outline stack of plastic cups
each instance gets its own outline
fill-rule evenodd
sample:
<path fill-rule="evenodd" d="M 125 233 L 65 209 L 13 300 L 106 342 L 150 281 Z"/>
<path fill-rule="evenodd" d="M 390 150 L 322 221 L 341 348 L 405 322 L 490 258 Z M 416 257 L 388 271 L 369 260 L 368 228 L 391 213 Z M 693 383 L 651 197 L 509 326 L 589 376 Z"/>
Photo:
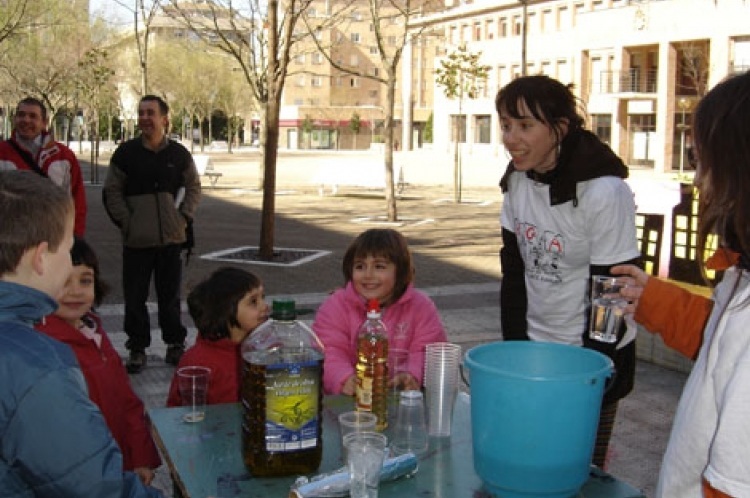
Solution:
<path fill-rule="evenodd" d="M 459 376 L 459 366 L 461 358 L 461 349 L 460 345 L 449 343 L 434 343 L 426 345 L 424 384 L 427 410 L 428 432 L 430 436 L 445 437 L 450 436 L 453 409 L 458 390 Z"/>

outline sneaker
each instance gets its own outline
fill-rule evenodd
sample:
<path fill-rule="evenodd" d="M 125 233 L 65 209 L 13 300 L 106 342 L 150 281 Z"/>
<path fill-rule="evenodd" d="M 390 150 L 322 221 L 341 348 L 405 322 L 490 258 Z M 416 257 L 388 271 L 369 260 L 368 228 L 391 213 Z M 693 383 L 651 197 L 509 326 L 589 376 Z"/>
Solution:
<path fill-rule="evenodd" d="M 126 369 L 128 373 L 132 374 L 136 374 L 141 372 L 146 365 L 147 361 L 147 357 L 144 350 L 131 350 L 128 359 L 126 363 Z"/>
<path fill-rule="evenodd" d="M 184 344 L 172 344 L 168 346 L 165 358 L 165 362 L 173 366 L 177 366 L 185 350 Z"/>

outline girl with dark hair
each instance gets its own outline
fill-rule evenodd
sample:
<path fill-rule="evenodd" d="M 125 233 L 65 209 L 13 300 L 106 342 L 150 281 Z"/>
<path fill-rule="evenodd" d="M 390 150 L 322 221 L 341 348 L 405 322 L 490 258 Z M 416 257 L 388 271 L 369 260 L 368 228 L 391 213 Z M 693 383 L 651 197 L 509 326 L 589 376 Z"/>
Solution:
<path fill-rule="evenodd" d="M 217 270 L 196 286 L 187 297 L 188 308 L 193 321 L 199 332 L 195 345 L 188 349 L 179 361 L 178 368 L 186 366 L 201 366 L 210 368 L 211 374 L 207 399 L 208 404 L 239 402 L 241 365 L 240 344 L 247 336 L 268 318 L 269 308 L 265 300 L 264 288 L 259 278 L 253 274 L 244 270 L 230 267 L 224 267 Z M 172 380 L 166 406 L 182 406 L 176 373 Z"/>
<path fill-rule="evenodd" d="M 446 334 L 435 306 L 430 298 L 413 287 L 414 268 L 410 251 L 403 235 L 393 229 L 370 229 L 360 234 L 349 246 L 344 256 L 342 266 L 346 286 L 336 291 L 320 306 L 312 327 L 325 346 L 324 373 L 324 388 L 326 393 L 354 395 L 356 387 L 357 336 L 360 328 L 366 317 L 366 304 L 369 299 L 378 299 L 382 310 L 382 319 L 388 331 L 389 350 L 400 349 L 409 351 L 407 373 L 400 375 L 395 381 L 405 389 L 419 389 L 422 383 L 425 347 L 429 343 L 447 341 Z"/>
<path fill-rule="evenodd" d="M 161 462 L 147 423 L 143 403 L 133 390 L 121 359 L 112 345 L 93 308 L 101 303 L 106 291 L 106 285 L 101 281 L 98 259 L 92 248 L 82 239 L 76 237 L 71 252 L 73 270 L 57 300 L 59 306 L 54 314 L 47 316 L 43 322 L 37 325 L 37 330 L 70 346 L 75 354 L 87 384 L 90 399 L 99 407 L 112 434 L 121 449 L 123 457 L 123 469 L 135 472 L 146 485 L 154 478 L 154 469 L 160 466 Z"/>
<path fill-rule="evenodd" d="M 623 326 L 615 343 L 609 344 L 590 339 L 588 334 L 590 281 L 592 275 L 607 275 L 614 264 L 638 261 L 640 254 L 637 244 L 633 193 L 624 181 L 629 170 L 609 147 L 583 127 L 584 119 L 578 111 L 578 102 L 568 86 L 546 76 L 519 77 L 500 90 L 496 98 L 503 143 L 512 159 L 500 183 L 503 194 L 501 220 L 503 245 L 500 251 L 502 274 L 500 300 L 502 333 L 505 340 L 533 340 L 577 345 L 598 350 L 612 358 L 617 374 L 603 401 L 593 460 L 594 465 L 604 468 L 618 401 L 632 391 L 635 369 L 635 325 Z"/>
<path fill-rule="evenodd" d="M 699 192 L 698 255 L 706 254 L 707 241 L 718 235 L 719 249 L 707 260 L 697 258 L 703 272 L 707 268 L 725 272 L 710 299 L 692 293 L 658 278 L 653 278 L 638 268 L 630 265 L 613 268 L 613 273 L 631 276 L 636 284 L 620 292 L 633 301 L 629 311 L 634 311 L 634 319 L 650 331 L 659 334 L 667 345 L 691 358 L 697 358 L 686 384 L 679 403 L 657 485 L 657 498 L 718 498 L 750 496 L 750 328 L 750 189 L 750 71 L 728 79 L 717 85 L 699 102 L 694 115 L 693 129 L 696 163 L 695 184 Z"/>

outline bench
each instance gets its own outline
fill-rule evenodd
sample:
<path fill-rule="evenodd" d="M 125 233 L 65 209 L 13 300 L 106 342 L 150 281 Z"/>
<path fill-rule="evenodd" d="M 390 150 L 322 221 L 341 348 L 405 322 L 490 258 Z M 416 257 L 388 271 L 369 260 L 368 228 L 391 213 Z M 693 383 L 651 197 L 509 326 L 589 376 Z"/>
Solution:
<path fill-rule="evenodd" d="M 218 180 L 223 174 L 223 173 L 216 171 L 209 155 L 194 155 L 193 157 L 196 168 L 199 175 L 208 177 L 212 188 L 215 187 Z"/>
<path fill-rule="evenodd" d="M 318 192 L 321 196 L 325 195 L 325 188 L 329 187 L 332 195 L 337 195 L 339 187 L 344 186 L 359 187 L 369 189 L 385 189 L 385 173 L 383 164 L 330 164 L 321 167 L 310 181 L 318 186 Z M 394 181 L 397 194 L 402 194 L 408 184 L 404 180 L 403 167 L 394 167 Z"/>

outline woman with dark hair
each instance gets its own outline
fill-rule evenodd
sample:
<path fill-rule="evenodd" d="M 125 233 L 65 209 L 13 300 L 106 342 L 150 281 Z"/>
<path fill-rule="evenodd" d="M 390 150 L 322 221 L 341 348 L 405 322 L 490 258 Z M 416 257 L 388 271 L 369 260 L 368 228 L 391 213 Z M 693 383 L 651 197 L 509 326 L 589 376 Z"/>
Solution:
<path fill-rule="evenodd" d="M 696 161 L 695 184 L 699 192 L 698 254 L 706 254 L 707 241 L 718 234 L 719 248 L 708 260 L 697 259 L 702 271 L 708 268 L 725 272 L 710 299 L 694 294 L 658 278 L 653 278 L 638 268 L 630 265 L 613 268 L 613 273 L 628 275 L 637 283 L 620 292 L 633 301 L 629 311 L 634 311 L 634 319 L 650 331 L 659 334 L 667 345 L 696 360 L 680 400 L 660 473 L 656 497 L 717 498 L 750 496 L 750 330 L 750 160 L 750 71 L 728 79 L 713 88 L 697 105 L 692 126 Z"/>
<path fill-rule="evenodd" d="M 326 393 L 354 395 L 356 387 L 357 338 L 359 330 L 366 317 L 366 304 L 369 299 L 377 299 L 382 309 L 382 319 L 388 332 L 389 350 L 408 350 L 408 372 L 399 377 L 398 384 L 405 389 L 419 389 L 422 381 L 426 344 L 447 341 L 446 334 L 435 306 L 430 298 L 413 287 L 414 271 L 411 254 L 404 236 L 393 229 L 370 229 L 360 234 L 349 246 L 344 256 L 342 266 L 346 286 L 336 291 L 320 306 L 313 324 L 313 329 L 325 346 L 324 373 L 324 388 Z"/>
<path fill-rule="evenodd" d="M 502 278 L 500 300 L 502 333 L 505 340 L 534 340 L 578 345 L 598 350 L 613 359 L 617 374 L 603 401 L 593 462 L 597 466 L 604 468 L 618 401 L 632 390 L 635 366 L 635 326 L 622 327 L 615 343 L 609 344 L 590 339 L 588 334 L 590 281 L 592 275 L 607 275 L 614 264 L 638 261 L 640 254 L 637 246 L 634 196 L 624 180 L 628 174 L 627 168 L 611 149 L 583 127 L 584 119 L 578 111 L 577 101 L 570 88 L 546 75 L 517 78 L 499 91 L 496 101 L 503 141 L 511 160 L 500 183 L 503 194 L 501 220 L 503 245 L 500 251 Z"/>

